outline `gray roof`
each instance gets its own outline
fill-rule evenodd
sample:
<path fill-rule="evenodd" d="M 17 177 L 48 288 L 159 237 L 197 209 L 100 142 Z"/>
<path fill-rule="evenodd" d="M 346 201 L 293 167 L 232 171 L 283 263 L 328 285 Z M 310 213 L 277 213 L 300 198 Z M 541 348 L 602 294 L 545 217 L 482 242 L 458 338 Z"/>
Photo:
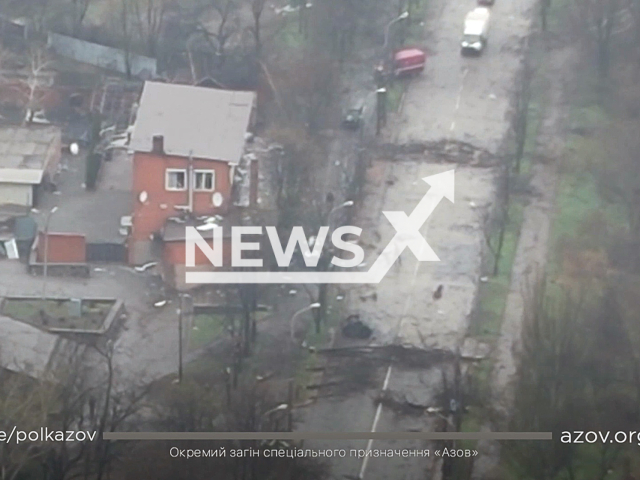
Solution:
<path fill-rule="evenodd" d="M 152 140 L 155 135 L 162 135 L 164 139 L 164 149 L 167 154 L 185 157 L 192 156 L 196 158 L 226 161 L 232 163 L 238 163 L 243 152 L 245 141 L 245 134 L 248 129 L 255 100 L 255 92 L 244 92 L 146 81 L 142 94 L 130 146 L 135 152 L 150 152 L 152 148 Z"/>
<path fill-rule="evenodd" d="M 60 207 L 50 218 L 49 231 L 56 233 L 72 233 L 85 235 L 87 243 L 124 243 L 126 237 L 120 234 L 120 217 L 131 215 L 134 197 L 131 192 L 132 160 L 125 151 L 114 152 L 113 160 L 103 162 L 96 191 L 87 191 L 81 186 L 85 178 L 85 169 L 84 162 L 78 163 L 77 157 L 62 159 L 68 168 L 62 170 L 57 180 L 57 193 L 46 192 L 41 195 L 37 211 L 31 215 L 43 229 L 48 212 L 55 206 Z"/>
<path fill-rule="evenodd" d="M 0 127 L 0 182 L 9 183 L 39 184 L 42 180 L 43 173 L 46 168 L 47 156 L 52 143 L 60 139 L 60 129 L 56 127 Z"/>
<path fill-rule="evenodd" d="M 19 373 L 23 373 L 34 378 L 41 378 L 49 368 L 52 357 L 56 351 L 61 338 L 53 334 L 45 332 L 28 324 L 0 315 L 0 329 L 3 333 L 0 337 L 0 367 Z"/>
<path fill-rule="evenodd" d="M 1 368 L 37 379 L 46 379 L 56 381 L 56 373 L 65 373 L 74 359 L 81 358 L 86 350 L 86 346 L 67 338 L 41 330 L 29 324 L 1 315 L 0 316 L 0 364 Z"/>
<path fill-rule="evenodd" d="M 133 204 L 131 192 L 111 190 L 105 191 L 98 190 L 93 192 L 70 194 L 53 198 L 58 201 L 59 208 L 55 214 L 50 217 L 49 231 L 55 233 L 84 234 L 87 243 L 106 243 L 123 244 L 127 238 L 119 233 L 121 216 L 131 215 Z M 34 215 L 42 229 L 46 221 L 46 213 L 52 209 L 48 206 L 38 215 Z"/>

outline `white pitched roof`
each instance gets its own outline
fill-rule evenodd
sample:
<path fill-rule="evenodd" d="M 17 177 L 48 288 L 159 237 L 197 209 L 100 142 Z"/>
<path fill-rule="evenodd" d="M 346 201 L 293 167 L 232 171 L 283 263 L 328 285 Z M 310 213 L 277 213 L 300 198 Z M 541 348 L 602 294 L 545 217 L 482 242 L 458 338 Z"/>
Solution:
<path fill-rule="evenodd" d="M 142 94 L 130 146 L 135 152 L 148 152 L 152 150 L 153 136 L 158 135 L 164 136 L 164 151 L 169 155 L 226 161 L 232 163 L 238 163 L 244 150 L 245 138 L 256 96 L 254 92 L 243 92 L 146 81 Z"/>

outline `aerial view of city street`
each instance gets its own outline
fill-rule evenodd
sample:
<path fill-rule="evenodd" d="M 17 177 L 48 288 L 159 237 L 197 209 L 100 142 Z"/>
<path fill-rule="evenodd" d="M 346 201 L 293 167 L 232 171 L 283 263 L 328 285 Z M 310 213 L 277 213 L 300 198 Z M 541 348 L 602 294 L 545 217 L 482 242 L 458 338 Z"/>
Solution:
<path fill-rule="evenodd" d="M 640 1 L 634 0 L 168 0 L 0 0 L 0 480 L 640 480 Z"/>

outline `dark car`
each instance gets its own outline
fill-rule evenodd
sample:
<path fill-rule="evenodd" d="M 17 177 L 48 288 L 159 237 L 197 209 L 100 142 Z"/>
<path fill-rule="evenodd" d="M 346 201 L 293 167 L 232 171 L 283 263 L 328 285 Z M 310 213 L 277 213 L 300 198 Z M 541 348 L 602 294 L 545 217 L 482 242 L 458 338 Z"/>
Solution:
<path fill-rule="evenodd" d="M 352 107 L 346 111 L 343 117 L 342 124 L 343 128 L 355 130 L 360 128 L 363 120 L 364 106 L 357 107 Z"/>

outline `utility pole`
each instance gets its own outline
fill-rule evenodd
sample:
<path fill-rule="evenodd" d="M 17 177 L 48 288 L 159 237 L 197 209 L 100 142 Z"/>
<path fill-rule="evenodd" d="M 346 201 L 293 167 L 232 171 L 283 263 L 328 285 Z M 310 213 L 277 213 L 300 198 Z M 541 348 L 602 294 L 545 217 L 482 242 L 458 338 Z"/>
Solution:
<path fill-rule="evenodd" d="M 43 277 L 42 300 L 46 300 L 47 274 L 48 276 L 48 257 L 49 243 L 48 239 L 49 231 L 49 227 L 51 216 L 57 211 L 58 207 L 54 206 L 47 215 L 44 230 L 44 236 L 43 269 Z"/>
<path fill-rule="evenodd" d="M 294 380 L 289 378 L 288 385 L 288 395 L 287 406 L 288 404 L 287 413 L 287 431 L 292 432 L 293 430 L 293 413 L 292 413 L 294 401 Z"/>
<path fill-rule="evenodd" d="M 180 293 L 179 296 L 178 321 L 178 377 L 177 381 L 178 383 L 182 382 L 183 376 L 183 346 L 184 342 L 183 325 L 184 318 L 185 312 L 185 299 L 189 299 L 191 302 L 192 298 L 189 294 Z M 190 315 L 192 310 L 192 306 L 189 301 L 189 307 L 187 310 L 187 315 Z"/>
<path fill-rule="evenodd" d="M 183 296 L 181 293 L 179 296 L 179 304 L 178 339 L 178 357 L 179 355 L 178 364 L 178 383 L 182 383 L 183 373 L 183 302 Z"/>
<path fill-rule="evenodd" d="M 383 125 L 386 125 L 386 100 L 387 92 L 386 88 L 382 87 L 376 91 L 377 97 L 377 107 L 376 136 L 379 136 Z"/>

